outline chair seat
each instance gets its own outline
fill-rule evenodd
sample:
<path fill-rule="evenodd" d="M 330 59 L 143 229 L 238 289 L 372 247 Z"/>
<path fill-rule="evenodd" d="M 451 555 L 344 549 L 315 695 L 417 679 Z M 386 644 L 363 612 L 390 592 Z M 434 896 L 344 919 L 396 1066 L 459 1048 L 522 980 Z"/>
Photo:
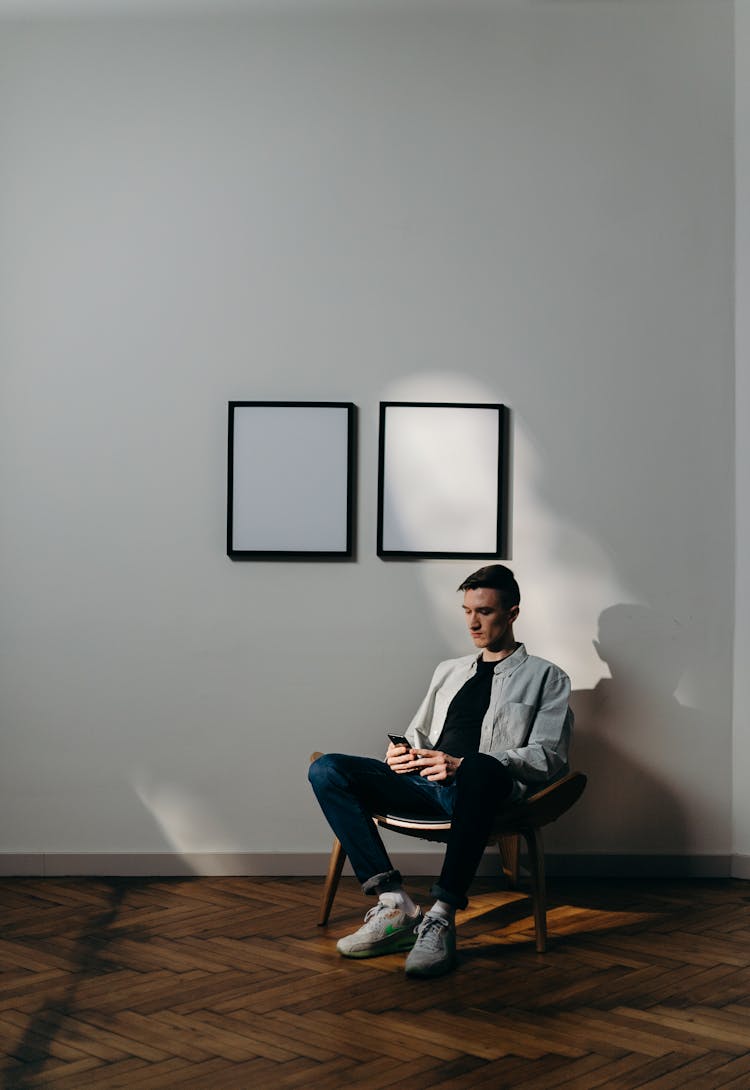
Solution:
<path fill-rule="evenodd" d="M 586 785 L 586 777 L 582 773 L 574 772 L 562 777 L 519 802 L 508 806 L 498 812 L 493 826 L 492 837 L 519 833 L 526 829 L 543 826 L 555 820 L 578 800 Z M 381 826 L 417 836 L 440 833 L 447 834 L 451 826 L 450 818 L 438 816 L 374 814 L 373 818 Z"/>
<path fill-rule="evenodd" d="M 384 814 L 374 814 L 373 818 L 379 823 L 393 827 L 416 832 L 421 830 L 432 831 L 450 831 L 451 823 L 449 818 L 415 816 Z"/>

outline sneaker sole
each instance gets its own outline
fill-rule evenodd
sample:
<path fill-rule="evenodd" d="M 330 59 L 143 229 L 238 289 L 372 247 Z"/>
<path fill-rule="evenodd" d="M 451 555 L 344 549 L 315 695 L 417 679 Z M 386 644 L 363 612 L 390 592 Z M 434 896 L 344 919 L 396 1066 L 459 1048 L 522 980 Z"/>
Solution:
<path fill-rule="evenodd" d="M 409 950 L 413 947 L 416 941 L 416 935 L 410 932 L 397 936 L 391 936 L 376 946 L 371 946 L 360 950 L 344 951 L 337 946 L 338 953 L 345 957 L 361 959 L 386 955 L 392 953 L 397 953 Z"/>
<path fill-rule="evenodd" d="M 416 978 L 429 979 L 445 975 L 455 969 L 458 961 L 454 958 L 449 963 L 443 963 L 439 966 L 431 966 L 422 968 L 414 967 L 405 970 L 407 976 Z"/>

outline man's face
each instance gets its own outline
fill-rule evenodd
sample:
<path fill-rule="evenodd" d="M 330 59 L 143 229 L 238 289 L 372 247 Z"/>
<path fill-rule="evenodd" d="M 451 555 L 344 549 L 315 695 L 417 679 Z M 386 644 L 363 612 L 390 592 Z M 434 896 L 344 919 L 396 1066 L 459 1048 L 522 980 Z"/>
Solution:
<path fill-rule="evenodd" d="M 504 650 L 513 643 L 512 625 L 518 614 L 518 607 L 514 606 L 507 610 L 503 609 L 500 594 L 495 588 L 480 588 L 465 590 L 463 607 L 468 628 L 476 647 L 492 651 Z"/>

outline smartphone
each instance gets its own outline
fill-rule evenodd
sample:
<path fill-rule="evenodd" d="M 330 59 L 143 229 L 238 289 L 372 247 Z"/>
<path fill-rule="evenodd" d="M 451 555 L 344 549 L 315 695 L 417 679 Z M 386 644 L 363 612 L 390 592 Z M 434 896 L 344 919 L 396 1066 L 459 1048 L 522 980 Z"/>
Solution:
<path fill-rule="evenodd" d="M 399 745 L 411 748 L 411 744 L 405 736 L 392 734 L 388 733 L 388 737 L 394 745 L 400 746 Z M 418 769 L 414 768 L 409 770 L 407 774 L 418 774 Z"/>
<path fill-rule="evenodd" d="M 404 735 L 387 734 L 387 736 L 394 745 L 400 745 L 408 747 L 406 748 L 411 748 L 411 744 Z"/>

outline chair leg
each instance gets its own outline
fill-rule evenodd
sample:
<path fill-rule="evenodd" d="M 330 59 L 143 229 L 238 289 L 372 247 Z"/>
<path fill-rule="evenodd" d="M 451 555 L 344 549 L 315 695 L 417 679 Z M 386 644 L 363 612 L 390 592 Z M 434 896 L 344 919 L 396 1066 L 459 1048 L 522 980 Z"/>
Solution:
<path fill-rule="evenodd" d="M 338 838 L 334 838 L 324 887 L 318 926 L 325 926 L 328 920 L 346 858 L 346 854 Z"/>
<path fill-rule="evenodd" d="M 520 838 L 516 833 L 511 835 L 504 836 L 499 839 L 498 844 L 502 862 L 502 868 L 511 888 L 516 888 L 518 884 L 519 870 L 519 858 Z"/>
<path fill-rule="evenodd" d="M 541 829 L 537 827 L 529 830 L 524 835 L 528 846 L 535 928 L 536 951 L 543 954 L 546 950 L 547 931 L 546 926 L 546 891 L 543 843 Z"/>

